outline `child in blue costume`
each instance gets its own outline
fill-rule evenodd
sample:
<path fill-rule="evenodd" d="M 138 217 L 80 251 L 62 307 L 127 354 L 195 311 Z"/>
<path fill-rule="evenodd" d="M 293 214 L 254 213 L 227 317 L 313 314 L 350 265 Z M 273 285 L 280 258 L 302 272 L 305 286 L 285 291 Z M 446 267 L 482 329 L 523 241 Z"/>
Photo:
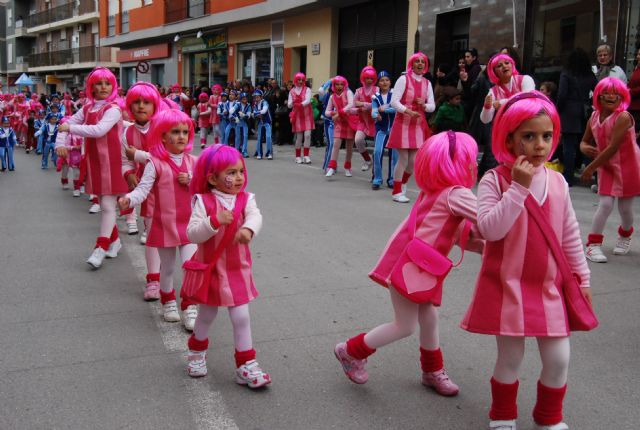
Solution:
<path fill-rule="evenodd" d="M 248 158 L 248 133 L 249 129 L 248 122 L 252 115 L 252 108 L 248 101 L 248 94 L 244 92 L 240 94 L 240 102 L 236 104 L 236 106 L 233 112 L 236 116 L 236 126 L 235 145 L 236 149 L 242 153 L 243 157 Z"/>
<path fill-rule="evenodd" d="M 329 99 L 331 95 L 331 79 L 330 79 L 321 86 L 318 92 L 322 106 L 321 115 L 324 121 L 324 134 L 327 144 L 323 166 L 323 170 L 326 171 L 330 160 L 333 146 L 333 119 L 330 117 L 326 117 L 324 113 L 325 113 Z"/>
<path fill-rule="evenodd" d="M 16 133 L 10 125 L 10 118 L 5 116 L 6 117 L 2 117 L 2 123 L 0 129 L 0 149 L 1 171 L 5 171 L 7 168 L 13 172 L 15 168 L 13 154 L 14 148 L 17 144 Z"/>
<path fill-rule="evenodd" d="M 384 152 L 395 116 L 395 111 L 390 105 L 392 95 L 390 74 L 386 71 L 381 71 L 378 75 L 378 81 L 379 91 L 372 99 L 372 116 L 375 120 L 376 134 L 375 140 L 374 161 L 372 189 L 376 190 L 380 188 L 383 176 L 382 163 Z M 387 182 L 389 188 L 393 188 L 393 173 L 397 160 L 397 151 L 393 149 L 389 149 L 389 164 Z"/>
<path fill-rule="evenodd" d="M 271 134 L 272 132 L 271 128 L 272 118 L 269 109 L 269 105 L 267 101 L 263 99 L 263 92 L 260 90 L 256 90 L 253 94 L 255 102 L 253 109 L 253 116 L 257 121 L 258 125 L 257 134 L 257 143 L 256 152 L 254 156 L 258 159 L 262 159 L 264 155 L 268 159 L 273 159 L 272 148 L 272 138 Z M 262 139 L 262 134 L 263 130 L 265 134 L 266 146 L 266 154 L 263 154 Z"/>
<path fill-rule="evenodd" d="M 43 142 L 43 150 L 41 168 L 46 170 L 48 166 L 49 155 L 51 154 L 51 160 L 55 166 L 57 162 L 57 156 L 55 150 L 55 143 L 58 131 L 58 122 L 59 118 L 57 114 L 50 112 L 45 118 L 45 123 L 41 129 L 36 134 L 36 136 L 42 136 Z"/>

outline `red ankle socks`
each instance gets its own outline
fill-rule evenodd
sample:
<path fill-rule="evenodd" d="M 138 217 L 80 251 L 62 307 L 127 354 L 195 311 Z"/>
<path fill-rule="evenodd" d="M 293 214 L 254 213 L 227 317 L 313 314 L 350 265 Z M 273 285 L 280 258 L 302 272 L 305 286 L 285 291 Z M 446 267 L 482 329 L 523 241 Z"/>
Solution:
<path fill-rule="evenodd" d="M 410 173 L 404 172 L 403 175 L 402 180 L 402 184 L 406 184 L 411 176 L 412 176 L 412 173 Z"/>
<path fill-rule="evenodd" d="M 295 157 L 298 158 L 301 156 L 301 150 L 300 148 L 296 148 L 295 151 Z"/>
<path fill-rule="evenodd" d="M 441 349 L 433 350 L 427 350 L 420 347 L 420 359 L 422 372 L 429 373 L 435 372 L 440 370 L 444 368 L 443 361 L 443 357 Z"/>
<path fill-rule="evenodd" d="M 492 378 L 491 381 L 491 385 L 492 403 L 489 415 L 491 420 L 513 420 L 517 418 L 517 395 L 519 384 L 519 380 L 511 384 L 504 384 Z"/>
<path fill-rule="evenodd" d="M 303 150 L 303 155 L 307 157 L 309 156 L 310 152 L 310 148 L 305 147 Z"/>
<path fill-rule="evenodd" d="M 256 352 L 254 348 L 249 350 L 243 351 L 238 351 L 236 350 L 234 355 L 235 357 L 236 366 L 237 368 L 246 363 L 249 361 L 254 360 L 256 356 Z"/>
<path fill-rule="evenodd" d="M 625 230 L 621 227 L 623 226 L 619 226 L 618 231 L 619 236 L 626 238 L 630 237 L 633 234 L 634 230 L 632 226 L 629 230 Z"/>
<path fill-rule="evenodd" d="M 538 380 L 537 389 L 537 400 L 533 412 L 534 421 L 539 425 L 554 425 L 562 422 L 563 402 L 567 387 L 566 384 L 560 388 L 547 387 Z"/>
<path fill-rule="evenodd" d="M 175 301 L 176 299 L 175 290 L 171 290 L 168 294 L 162 291 L 160 291 L 160 300 L 162 304 L 164 304 L 170 301 Z"/>
<path fill-rule="evenodd" d="M 398 181 L 394 181 L 393 189 L 392 193 L 393 195 L 398 194 L 402 192 L 402 183 Z"/>
<path fill-rule="evenodd" d="M 365 343 L 364 338 L 367 333 L 362 333 L 346 341 L 347 347 L 347 353 L 352 357 L 359 360 L 364 359 L 376 352 L 376 350 L 371 348 Z"/>
<path fill-rule="evenodd" d="M 107 251 L 111 242 L 109 238 L 105 237 L 98 237 L 96 241 L 96 245 L 95 248 L 97 248 L 99 247 Z"/>
<path fill-rule="evenodd" d="M 188 346 L 189 350 L 194 351 L 205 351 L 208 349 L 209 343 L 209 339 L 207 338 L 203 340 L 200 340 L 196 339 L 195 335 L 193 334 L 189 337 L 188 342 Z"/>
<path fill-rule="evenodd" d="M 160 278 L 160 274 L 158 273 L 149 273 L 146 275 L 146 279 L 147 283 L 152 282 L 159 282 Z"/>

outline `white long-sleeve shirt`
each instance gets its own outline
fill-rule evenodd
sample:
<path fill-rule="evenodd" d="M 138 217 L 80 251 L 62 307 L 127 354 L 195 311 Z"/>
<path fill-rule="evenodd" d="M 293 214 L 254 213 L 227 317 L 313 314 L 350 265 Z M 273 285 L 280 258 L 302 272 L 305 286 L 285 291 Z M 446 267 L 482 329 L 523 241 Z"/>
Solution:
<path fill-rule="evenodd" d="M 398 78 L 393 88 L 392 97 L 390 104 L 397 112 L 403 113 L 409 108 L 401 103 L 401 99 L 406 89 L 406 76 L 403 75 Z M 428 84 L 427 96 L 424 107 L 425 112 L 434 112 L 436 107 L 432 85 Z M 416 73 L 411 72 L 413 78 L 419 82 L 426 78 L 424 76 L 415 74 Z"/>
<path fill-rule="evenodd" d="M 492 121 L 495 114 L 495 109 L 492 103 L 490 110 L 483 107 L 480 115 L 480 119 L 484 124 L 488 124 Z M 524 74 L 522 81 L 522 92 L 529 92 L 535 90 L 535 84 L 534 80 L 529 76 Z M 513 84 L 513 76 L 510 82 L 506 86 L 509 91 L 511 91 Z M 501 106 L 506 103 L 508 99 L 502 99 L 497 101 L 499 101 Z M 486 96 L 494 94 L 490 89 Z"/>
<path fill-rule="evenodd" d="M 106 111 L 101 120 L 96 125 L 88 125 L 84 124 L 84 109 L 80 109 L 65 122 L 70 125 L 70 133 L 83 137 L 96 138 L 104 136 L 108 131 L 122 119 L 122 112 L 117 105 Z M 62 132 L 57 135 L 55 147 L 63 146 L 67 136 L 67 132 Z M 88 112 L 95 112 L 103 108 L 107 102 L 103 100 L 94 103 Z"/>
<path fill-rule="evenodd" d="M 153 163 L 149 162 L 146 165 L 141 179 L 135 189 L 124 196 L 130 200 L 129 206 L 132 207 L 139 205 L 147 198 L 155 183 L 157 177 L 157 173 Z M 170 158 L 177 166 L 181 166 L 183 161 L 183 154 L 173 154 L 169 153 Z"/>
<path fill-rule="evenodd" d="M 293 108 L 293 93 L 297 94 L 295 95 L 300 95 L 304 87 L 295 87 L 289 92 L 288 99 L 288 106 L 290 109 Z M 311 102 L 311 89 L 307 87 L 307 90 L 305 94 L 305 97 L 302 103 L 302 106 L 306 106 L 310 104 Z"/>
<path fill-rule="evenodd" d="M 204 243 L 220 231 L 212 227 L 210 217 L 206 211 L 201 195 L 195 195 L 192 201 L 192 214 L 187 229 L 187 236 L 191 243 Z M 246 228 L 252 231 L 254 238 L 259 232 L 262 225 L 262 216 L 257 206 L 254 194 L 249 193 L 249 197 L 244 212 L 245 219 L 243 225 L 239 228 Z M 226 210 L 233 211 L 236 201 L 237 196 L 221 192 L 213 188 L 212 192 L 218 201 Z"/>
<path fill-rule="evenodd" d="M 349 112 L 354 105 L 354 96 L 351 90 L 347 89 L 347 104 L 343 108 L 344 112 Z M 331 118 L 334 112 L 333 94 L 329 99 L 325 113 L 325 117 Z M 336 98 L 340 96 L 336 94 Z M 337 107 L 335 110 L 337 111 Z"/>
<path fill-rule="evenodd" d="M 126 135 L 128 127 L 124 129 L 123 134 L 121 138 L 122 146 L 121 156 L 122 162 L 122 171 L 123 175 L 128 171 L 137 169 L 136 163 L 143 164 L 150 158 L 150 153 L 139 149 L 136 149 L 134 156 L 134 160 L 129 160 L 126 156 L 125 150 L 129 146 L 127 140 Z M 131 126 L 136 127 L 142 134 L 146 134 L 150 127 L 150 122 L 148 122 L 143 126 L 141 126 L 134 122 Z"/>

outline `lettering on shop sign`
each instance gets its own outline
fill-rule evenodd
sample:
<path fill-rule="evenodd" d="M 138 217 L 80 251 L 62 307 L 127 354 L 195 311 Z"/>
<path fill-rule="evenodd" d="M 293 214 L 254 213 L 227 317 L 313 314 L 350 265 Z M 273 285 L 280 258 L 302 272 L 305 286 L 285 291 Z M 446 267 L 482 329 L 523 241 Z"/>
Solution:
<path fill-rule="evenodd" d="M 170 56 L 170 49 L 168 43 L 160 44 L 117 51 L 117 61 L 122 63 L 127 62 L 137 62 L 142 60 L 146 60 L 162 58 L 166 58 Z"/>
<path fill-rule="evenodd" d="M 312 43 L 311 46 L 312 55 L 319 55 L 320 53 L 320 43 Z"/>

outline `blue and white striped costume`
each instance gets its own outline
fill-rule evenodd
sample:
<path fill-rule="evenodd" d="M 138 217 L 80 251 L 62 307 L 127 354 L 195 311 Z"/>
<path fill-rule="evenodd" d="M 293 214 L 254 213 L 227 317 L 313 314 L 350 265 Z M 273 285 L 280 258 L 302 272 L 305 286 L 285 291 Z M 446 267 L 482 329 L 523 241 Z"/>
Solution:
<path fill-rule="evenodd" d="M 272 120 L 269 109 L 269 105 L 267 101 L 262 99 L 253 106 L 253 116 L 257 121 L 258 125 L 257 134 L 257 143 L 255 156 L 260 158 L 267 157 L 272 157 L 272 139 L 271 132 L 272 134 L 271 126 Z M 262 139 L 262 135 L 263 131 L 265 135 L 266 145 L 266 154 L 263 154 Z M 262 94 L 258 93 L 253 95 L 258 95 L 262 97 Z"/>
<path fill-rule="evenodd" d="M 382 95 L 378 92 L 372 99 L 372 110 L 371 114 L 375 121 L 376 133 L 374 154 L 373 177 L 373 186 L 381 186 L 383 177 L 382 162 L 384 152 L 395 116 L 395 111 L 390 105 L 393 91 L 389 90 L 388 94 Z M 389 156 L 387 184 L 391 188 L 393 185 L 393 171 L 397 162 L 397 151 L 393 149 L 389 149 Z M 384 112 L 379 112 L 380 106 L 384 106 Z M 378 115 L 381 115 L 378 121 Z"/>

